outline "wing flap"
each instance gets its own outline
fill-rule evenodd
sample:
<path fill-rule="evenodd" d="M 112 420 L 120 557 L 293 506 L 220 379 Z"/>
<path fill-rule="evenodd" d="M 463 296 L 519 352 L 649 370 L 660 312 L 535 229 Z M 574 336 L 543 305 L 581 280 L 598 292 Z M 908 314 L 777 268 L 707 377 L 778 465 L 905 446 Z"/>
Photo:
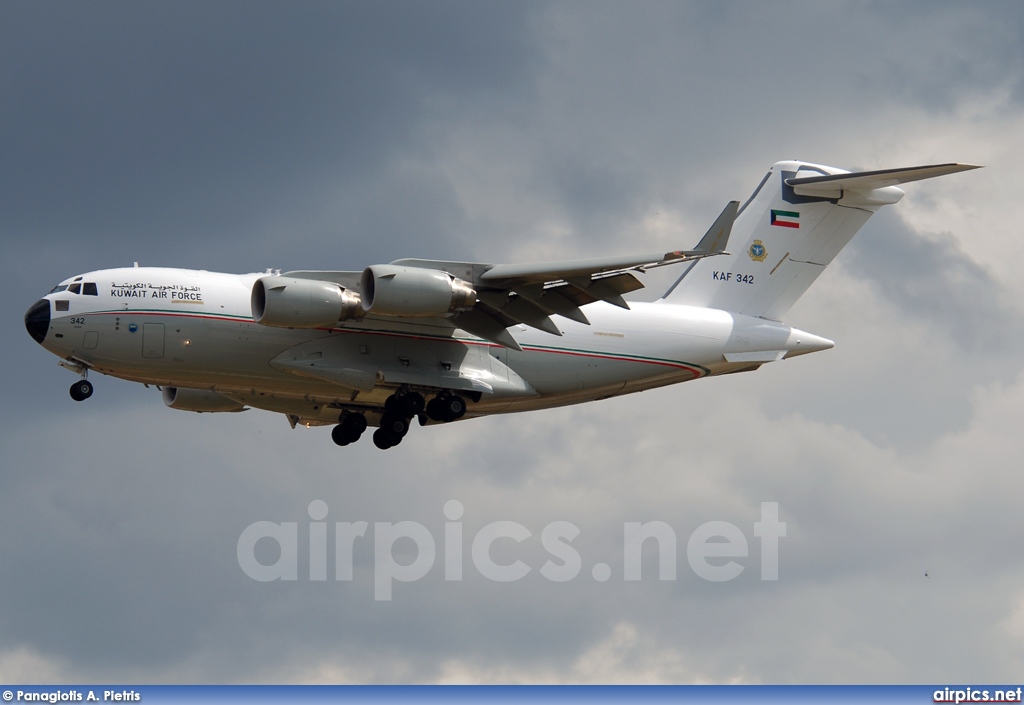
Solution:
<path fill-rule="evenodd" d="M 523 350 L 507 329 L 514 322 L 508 323 L 496 316 L 488 313 L 479 304 L 471 310 L 459 313 L 453 322 L 457 327 L 479 337 L 518 351 Z"/>
<path fill-rule="evenodd" d="M 489 308 L 488 314 L 501 320 L 496 314 L 502 314 L 503 318 L 512 319 L 510 325 L 521 323 L 558 336 L 563 334 L 551 319 L 549 313 L 525 298 L 505 291 L 485 291 L 478 294 L 481 303 Z"/>
<path fill-rule="evenodd" d="M 621 273 L 592 279 L 582 278 L 574 278 L 566 282 L 596 300 L 602 300 L 628 310 L 629 306 L 622 297 L 623 294 L 643 288 L 643 284 L 633 275 L 629 273 Z"/>
<path fill-rule="evenodd" d="M 556 285 L 547 288 L 542 284 L 530 284 L 516 287 L 516 293 L 552 314 L 560 315 L 585 325 L 590 325 L 589 321 L 579 307 L 586 303 L 591 303 L 593 299 L 586 300 L 581 304 L 571 299 L 568 294 L 570 286 Z"/>

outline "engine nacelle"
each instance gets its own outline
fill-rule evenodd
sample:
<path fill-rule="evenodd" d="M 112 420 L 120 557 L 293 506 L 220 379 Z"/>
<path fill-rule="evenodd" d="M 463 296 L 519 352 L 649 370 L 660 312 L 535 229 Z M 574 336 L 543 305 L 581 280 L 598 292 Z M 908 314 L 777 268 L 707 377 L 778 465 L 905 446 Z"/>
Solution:
<path fill-rule="evenodd" d="M 214 391 L 189 389 L 170 387 L 162 387 L 163 402 L 169 407 L 178 410 L 198 412 L 238 412 L 246 410 L 245 406 Z"/>
<path fill-rule="evenodd" d="M 257 323 L 268 326 L 294 328 L 312 328 L 331 327 L 343 320 L 362 317 L 364 313 L 358 293 L 348 290 L 333 282 L 273 276 L 264 276 L 255 281 L 251 296 L 251 306 L 253 318 Z"/>
<path fill-rule="evenodd" d="M 408 317 L 430 317 L 441 316 L 451 312 L 472 308 L 476 301 L 476 292 L 469 283 L 456 278 L 444 271 L 392 265 L 374 265 L 365 269 L 361 277 L 362 307 L 365 312 L 378 315 Z"/>

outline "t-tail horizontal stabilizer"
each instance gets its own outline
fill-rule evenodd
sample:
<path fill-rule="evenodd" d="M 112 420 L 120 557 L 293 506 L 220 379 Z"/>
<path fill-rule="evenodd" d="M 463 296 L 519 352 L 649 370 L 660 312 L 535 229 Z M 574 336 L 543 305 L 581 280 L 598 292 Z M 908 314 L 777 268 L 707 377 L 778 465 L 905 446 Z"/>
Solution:
<path fill-rule="evenodd" d="M 785 179 L 785 183 L 792 188 L 797 195 L 808 196 L 823 196 L 842 198 L 844 191 L 869 191 L 969 170 L 981 168 L 977 165 L 950 163 L 944 164 L 851 173 L 844 173 L 822 176 L 810 176 Z"/>

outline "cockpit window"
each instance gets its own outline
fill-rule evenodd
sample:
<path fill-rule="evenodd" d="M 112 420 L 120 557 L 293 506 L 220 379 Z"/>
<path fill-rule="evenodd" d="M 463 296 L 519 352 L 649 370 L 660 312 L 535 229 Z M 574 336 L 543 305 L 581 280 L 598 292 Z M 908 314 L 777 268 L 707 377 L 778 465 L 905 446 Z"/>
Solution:
<path fill-rule="evenodd" d="M 68 285 L 64 284 L 59 284 L 53 288 L 49 293 L 57 293 L 65 291 L 68 289 Z"/>
<path fill-rule="evenodd" d="M 96 296 L 98 295 L 97 286 L 95 283 L 84 283 L 82 287 L 82 295 Z"/>
<path fill-rule="evenodd" d="M 80 283 L 74 283 L 69 287 L 69 291 L 74 294 L 78 294 L 80 293 L 81 285 Z"/>

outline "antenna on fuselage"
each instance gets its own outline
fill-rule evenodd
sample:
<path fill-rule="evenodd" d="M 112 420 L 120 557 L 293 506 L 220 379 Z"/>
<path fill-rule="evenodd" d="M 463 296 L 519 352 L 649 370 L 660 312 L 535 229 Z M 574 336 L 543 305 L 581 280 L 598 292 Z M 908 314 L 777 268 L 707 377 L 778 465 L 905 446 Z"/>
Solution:
<path fill-rule="evenodd" d="M 139 263 L 140 262 L 136 261 L 134 263 L 134 268 L 139 268 Z"/>

